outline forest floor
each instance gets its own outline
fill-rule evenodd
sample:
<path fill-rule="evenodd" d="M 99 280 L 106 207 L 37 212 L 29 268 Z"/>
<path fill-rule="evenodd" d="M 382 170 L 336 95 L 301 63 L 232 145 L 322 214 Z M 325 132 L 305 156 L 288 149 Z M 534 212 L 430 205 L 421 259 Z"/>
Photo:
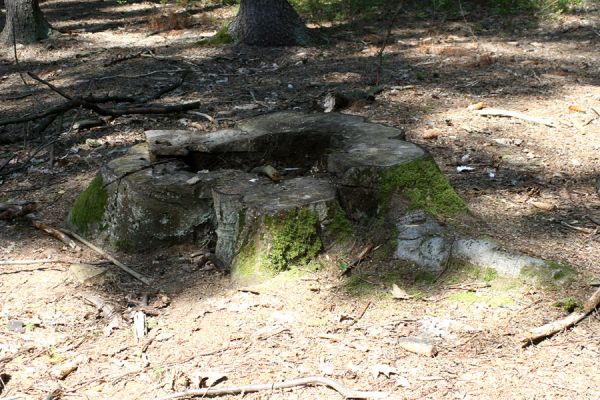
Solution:
<path fill-rule="evenodd" d="M 342 111 L 405 129 L 408 139 L 428 149 L 471 210 L 470 223 L 459 227 L 471 235 L 491 237 L 510 249 L 575 267 L 578 276 L 569 286 L 541 288 L 473 274 L 443 276 L 435 282 L 405 279 L 377 261 L 377 253 L 349 278 L 339 276 L 335 263 L 353 260 L 365 244 L 357 243 L 318 272 L 288 273 L 254 286 L 242 285 L 213 270 L 198 269 L 191 254 L 202 249 L 187 244 L 142 254 L 116 254 L 117 258 L 156 280 L 158 295 L 114 268 L 101 283 L 87 286 L 76 281 L 69 264 L 103 260 L 87 249 L 75 254 L 58 241 L 20 221 L 0 221 L 0 260 L 47 259 L 59 262 L 0 266 L 0 398 L 153 399 L 203 383 L 221 386 L 276 382 L 307 376 L 327 376 L 353 389 L 385 392 L 397 399 L 600 399 L 600 319 L 597 311 L 573 328 L 524 349 L 518 340 L 525 331 L 567 314 L 555 302 L 571 298 L 585 301 L 600 282 L 600 197 L 595 186 L 600 176 L 600 9 L 539 20 L 525 16 L 510 20 L 476 15 L 446 21 L 409 13 L 398 16 L 381 60 L 383 90 L 372 103 L 359 102 Z M 177 9 L 157 3 L 80 0 L 48 0 L 41 5 L 50 23 L 62 33 L 31 47 L 16 46 L 19 62 L 16 66 L 12 47 L 3 49 L 0 58 L 0 121 L 44 110 L 63 102 L 59 95 L 25 75 L 28 70 L 69 93 L 147 96 L 180 79 L 183 70 L 191 70 L 182 85 L 153 102 L 167 105 L 196 99 L 203 103 L 198 110 L 217 119 L 221 127 L 274 110 L 316 111 L 326 92 L 365 89 L 374 85 L 390 15 L 378 20 L 321 27 L 327 43 L 312 47 L 263 49 L 226 45 L 207 46 L 198 44 L 234 14 L 230 7 L 192 7 L 189 18 L 159 18 Z M 38 216 L 53 226 L 62 227 L 71 205 L 102 165 L 144 138 L 142 131 L 159 127 L 214 131 L 214 123 L 197 114 L 135 115 L 106 119 L 104 126 L 75 130 L 72 122 L 96 116 L 84 110 L 73 111 L 49 128 L 43 141 L 26 136 L 31 124 L 0 126 L 0 202 L 27 200 L 40 202 Z M 342 396 L 328 387 L 304 386 L 221 398 L 280 399 L 336 399 Z M 552 120 L 551 126 L 510 118 L 479 116 L 467 106 L 478 103 Z M 399 336 L 436 336 L 437 357 L 425 357 L 398 347 Z M 118 328 L 104 332 L 108 322 L 88 300 L 93 297 L 111 305 L 122 319 Z M 148 336 L 139 343 L 132 332 L 132 315 L 141 309 L 147 314 Z M 39 145 L 56 137 L 52 169 L 46 147 L 21 169 L 15 171 Z M 394 283 L 413 296 L 404 300 L 394 299 L 389 291 Z M 184 29 L 165 29 L 177 21 Z M 457 166 L 474 168 L 458 173 Z"/>

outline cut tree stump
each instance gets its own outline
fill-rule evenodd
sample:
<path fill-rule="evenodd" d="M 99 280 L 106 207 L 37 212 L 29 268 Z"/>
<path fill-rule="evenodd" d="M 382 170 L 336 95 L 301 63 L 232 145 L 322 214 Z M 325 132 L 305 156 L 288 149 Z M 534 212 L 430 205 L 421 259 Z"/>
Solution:
<path fill-rule="evenodd" d="M 367 220 L 386 215 L 390 205 L 403 204 L 408 208 L 421 208 L 435 215 L 464 213 L 466 208 L 428 153 L 417 145 L 404 141 L 404 132 L 399 129 L 366 121 L 361 117 L 332 113 L 307 114 L 295 112 L 280 112 L 261 116 L 241 122 L 235 128 L 219 130 L 211 133 L 175 130 L 146 130 L 147 143 L 135 146 L 126 155 L 107 164 L 74 204 L 69 216 L 69 225 L 95 240 L 106 240 L 119 250 L 140 251 L 172 243 L 198 241 L 215 243 L 215 256 L 241 275 L 268 274 L 285 269 L 291 265 L 310 263 L 321 249 L 324 241 L 341 236 L 340 227 L 351 234 L 352 221 Z"/>

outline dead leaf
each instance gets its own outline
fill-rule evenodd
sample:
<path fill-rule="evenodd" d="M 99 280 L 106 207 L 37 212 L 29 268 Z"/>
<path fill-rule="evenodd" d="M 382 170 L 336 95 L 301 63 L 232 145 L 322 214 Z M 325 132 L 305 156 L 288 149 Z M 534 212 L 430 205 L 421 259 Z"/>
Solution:
<path fill-rule="evenodd" d="M 437 129 L 430 129 L 426 131 L 420 136 L 424 139 L 435 139 L 439 137 L 440 135 L 440 131 Z"/>
<path fill-rule="evenodd" d="M 391 378 L 389 377 L 393 374 L 397 375 L 398 374 L 398 370 L 394 367 L 388 366 L 390 365 L 380 364 L 376 364 L 371 367 L 372 374 L 376 379 L 379 375 L 383 375 L 387 378 Z"/>
<path fill-rule="evenodd" d="M 395 284 L 393 284 L 391 292 L 393 298 L 395 299 L 402 300 L 406 300 L 412 298 L 412 296 L 410 295 L 404 290 L 400 288 Z"/>
<path fill-rule="evenodd" d="M 480 102 L 472 104 L 467 107 L 468 110 L 480 110 L 484 108 L 485 107 L 485 103 L 483 102 Z"/>
<path fill-rule="evenodd" d="M 536 201 L 532 201 L 531 204 L 535 207 L 542 210 L 547 211 L 551 211 L 555 209 L 556 207 L 554 204 L 546 202 Z"/>
<path fill-rule="evenodd" d="M 574 112 L 585 113 L 586 111 L 585 109 L 577 105 L 571 105 L 568 107 L 569 111 Z"/>

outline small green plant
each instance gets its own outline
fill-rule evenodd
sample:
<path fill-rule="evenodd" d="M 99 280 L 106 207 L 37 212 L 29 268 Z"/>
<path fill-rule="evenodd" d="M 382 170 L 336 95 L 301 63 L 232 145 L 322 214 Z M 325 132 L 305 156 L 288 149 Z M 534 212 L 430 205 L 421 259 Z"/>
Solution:
<path fill-rule="evenodd" d="M 216 34 L 202 41 L 201 44 L 206 45 L 219 45 L 228 44 L 233 42 L 233 38 L 229 33 L 229 23 L 226 23 L 218 30 Z"/>
<path fill-rule="evenodd" d="M 584 306 L 584 304 L 582 301 L 572 297 L 568 297 L 554 303 L 553 306 L 559 308 L 563 309 L 566 313 L 571 313 L 577 310 L 582 310 Z"/>

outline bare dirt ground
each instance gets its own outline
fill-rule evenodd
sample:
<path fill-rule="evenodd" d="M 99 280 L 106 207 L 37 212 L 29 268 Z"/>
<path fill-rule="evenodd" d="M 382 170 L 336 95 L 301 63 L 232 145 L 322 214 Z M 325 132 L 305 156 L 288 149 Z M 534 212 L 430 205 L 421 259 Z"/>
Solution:
<path fill-rule="evenodd" d="M 376 253 L 349 278 L 340 278 L 337 263 L 354 259 L 365 243 L 358 243 L 346 252 L 323 256 L 323 271 L 287 274 L 251 287 L 238 284 L 218 272 L 196 268 L 190 254 L 202 250 L 193 246 L 177 246 L 139 255 L 117 254 L 118 258 L 155 279 L 158 295 L 114 268 L 102 284 L 82 286 L 69 271 L 69 263 L 102 260 L 88 249 L 78 254 L 23 222 L 0 221 L 0 260 L 48 259 L 60 262 L 0 266 L 0 397 L 9 398 L 154 399 L 195 385 L 200 378 L 227 377 L 219 386 L 277 382 L 304 376 L 324 375 L 354 389 L 383 391 L 398 399 L 600 399 L 600 323 L 597 311 L 570 330 L 523 349 L 518 340 L 526 330 L 565 315 L 554 303 L 568 297 L 586 300 L 600 280 L 600 199 L 595 185 L 600 176 L 600 38 L 599 9 L 591 9 L 542 21 L 524 17 L 510 20 L 476 15 L 450 22 L 403 13 L 397 20 L 383 58 L 382 91 L 373 103 L 357 104 L 343 111 L 406 129 L 408 139 L 428 148 L 472 211 L 469 221 L 455 221 L 468 234 L 488 236 L 517 251 L 571 265 L 577 270 L 577 280 L 561 288 L 538 288 L 498 279 L 449 274 L 434 283 L 409 278 L 378 262 Z M 31 71 L 69 93 L 147 96 L 178 80 L 185 69 L 191 71 L 182 85 L 154 102 L 164 104 L 201 100 L 200 111 L 216 118 L 220 126 L 269 111 L 289 109 L 312 111 L 326 92 L 369 88 L 374 82 L 389 15 L 376 21 L 322 28 L 328 43 L 308 48 L 254 49 L 230 45 L 202 46 L 197 42 L 213 33 L 234 11 L 224 6 L 193 7 L 185 29 L 163 30 L 168 23 L 156 18 L 174 9 L 159 3 L 52 0 L 41 5 L 49 21 L 63 33 L 32 47 L 17 46 L 19 66 L 14 63 L 13 48 L 5 48 L 0 59 L 0 121 L 40 111 L 64 101 L 55 93 L 19 72 Z M 72 130 L 72 122 L 93 116 L 83 109 L 66 113 L 55 148 L 55 166 L 49 169 L 47 147 L 35 155 L 22 169 L 16 170 L 38 146 L 56 137 L 58 121 L 47 130 L 43 142 L 25 134 L 32 125 L 10 125 L 0 128 L 0 201 L 31 200 L 40 202 L 39 217 L 57 227 L 62 226 L 70 206 L 101 165 L 143 139 L 143 130 L 160 127 L 214 130 L 214 123 L 196 114 L 129 116 L 107 119 L 105 125 L 87 130 Z M 307 386 L 223 398 L 336 399 L 342 396 L 328 388 Z M 466 107 L 478 103 L 552 120 L 553 127 L 510 118 L 480 116 Z M 435 336 L 438 355 L 432 358 L 410 353 L 398 346 L 399 336 Z M 112 305 L 123 321 L 106 336 L 107 319 L 86 300 L 93 295 Z M 137 343 L 131 329 L 133 312 L 147 313 L 148 337 Z M 414 297 L 395 301 L 388 291 L 394 282 Z M 457 172 L 457 166 L 473 166 L 473 171 Z M 24 322 L 21 330 L 10 321 Z"/>

